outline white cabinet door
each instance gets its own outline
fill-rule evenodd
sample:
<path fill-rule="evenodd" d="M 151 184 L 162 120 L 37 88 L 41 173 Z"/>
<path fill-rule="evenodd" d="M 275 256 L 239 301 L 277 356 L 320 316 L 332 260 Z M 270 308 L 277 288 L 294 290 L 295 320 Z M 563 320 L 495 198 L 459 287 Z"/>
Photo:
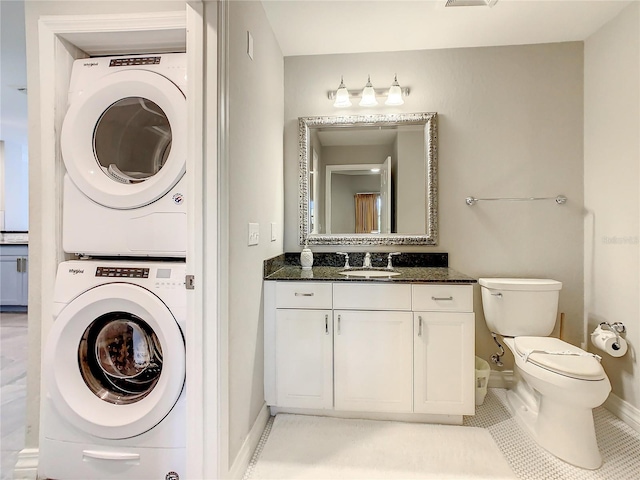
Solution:
<path fill-rule="evenodd" d="M 419 413 L 461 415 L 471 415 L 475 413 L 475 364 L 474 360 L 475 344 L 475 322 L 473 313 L 439 312 L 415 312 L 414 320 L 414 412 Z"/>
<path fill-rule="evenodd" d="M 334 371 L 335 409 L 349 411 L 388 412 L 412 412 L 412 312 L 376 311 L 357 311 L 335 310 L 334 315 Z"/>
<path fill-rule="evenodd" d="M 312 310 L 278 309 L 276 315 L 276 385 L 277 406 L 289 407 L 331 409 L 333 405 L 332 320 L 332 310 Z"/>

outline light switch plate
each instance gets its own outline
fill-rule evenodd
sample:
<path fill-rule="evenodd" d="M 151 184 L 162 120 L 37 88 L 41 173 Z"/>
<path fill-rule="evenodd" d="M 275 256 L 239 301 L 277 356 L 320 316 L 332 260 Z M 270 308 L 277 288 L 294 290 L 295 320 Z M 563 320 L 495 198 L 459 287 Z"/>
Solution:
<path fill-rule="evenodd" d="M 257 223 L 249 223 L 248 232 L 248 245 L 250 246 L 259 244 L 259 224 Z"/>

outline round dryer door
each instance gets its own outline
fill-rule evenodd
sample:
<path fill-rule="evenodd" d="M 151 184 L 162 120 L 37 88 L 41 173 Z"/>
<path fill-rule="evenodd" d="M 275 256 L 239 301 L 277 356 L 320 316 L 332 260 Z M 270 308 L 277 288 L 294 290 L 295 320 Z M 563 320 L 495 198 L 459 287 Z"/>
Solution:
<path fill-rule="evenodd" d="M 117 71 L 106 76 L 85 91 L 72 102 L 65 117 L 61 133 L 62 156 L 69 175 L 77 187 L 92 200 L 106 207 L 117 209 L 132 209 L 146 205 L 164 196 L 180 179 L 185 172 L 186 156 L 186 99 L 179 87 L 165 77 L 157 73 L 141 70 Z"/>
<path fill-rule="evenodd" d="M 183 390 L 185 378 L 185 348 L 182 333 L 175 319 L 165 304 L 156 296 L 144 288 L 124 283 L 113 283 L 93 288 L 73 300 L 60 314 L 54 323 L 45 351 L 43 372 L 52 401 L 61 414 L 79 429 L 97 437 L 113 439 L 129 438 L 145 432 L 157 425 L 173 408 Z"/>

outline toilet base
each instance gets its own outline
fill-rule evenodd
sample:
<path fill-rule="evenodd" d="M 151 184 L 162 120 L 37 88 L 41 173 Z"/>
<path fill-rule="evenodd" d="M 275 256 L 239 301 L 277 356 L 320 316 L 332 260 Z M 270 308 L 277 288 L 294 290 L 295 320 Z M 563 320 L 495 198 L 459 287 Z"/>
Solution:
<path fill-rule="evenodd" d="M 507 392 L 508 405 L 517 421 L 523 426 L 540 446 L 555 456 L 568 463 L 581 468 L 592 470 L 598 469 L 603 462 L 597 444 L 592 409 L 568 405 L 543 396 L 536 392 L 517 374 L 515 387 Z"/>

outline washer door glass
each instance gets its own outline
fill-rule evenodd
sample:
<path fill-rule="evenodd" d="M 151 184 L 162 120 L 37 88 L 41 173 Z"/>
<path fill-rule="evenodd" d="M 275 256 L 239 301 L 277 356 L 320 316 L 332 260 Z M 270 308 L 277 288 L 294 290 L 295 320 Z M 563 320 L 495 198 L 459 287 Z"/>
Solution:
<path fill-rule="evenodd" d="M 121 183 L 138 183 L 146 180 L 159 172 L 167 160 L 171 149 L 172 135 L 170 123 L 164 111 L 153 101 L 140 97 L 129 97 L 120 100 L 108 107 L 98 121 L 94 133 L 94 148 L 95 156 L 101 168 L 109 178 Z"/>
<path fill-rule="evenodd" d="M 161 373 L 163 360 L 161 346 L 156 335 L 148 324 L 136 316 L 126 312 L 112 312 L 101 316 L 92 322 L 82 336 L 79 347 L 78 358 L 82 377 L 88 387 L 96 396 L 104 401 L 115 404 L 129 404 L 141 400 L 151 392 L 157 383 Z"/>

